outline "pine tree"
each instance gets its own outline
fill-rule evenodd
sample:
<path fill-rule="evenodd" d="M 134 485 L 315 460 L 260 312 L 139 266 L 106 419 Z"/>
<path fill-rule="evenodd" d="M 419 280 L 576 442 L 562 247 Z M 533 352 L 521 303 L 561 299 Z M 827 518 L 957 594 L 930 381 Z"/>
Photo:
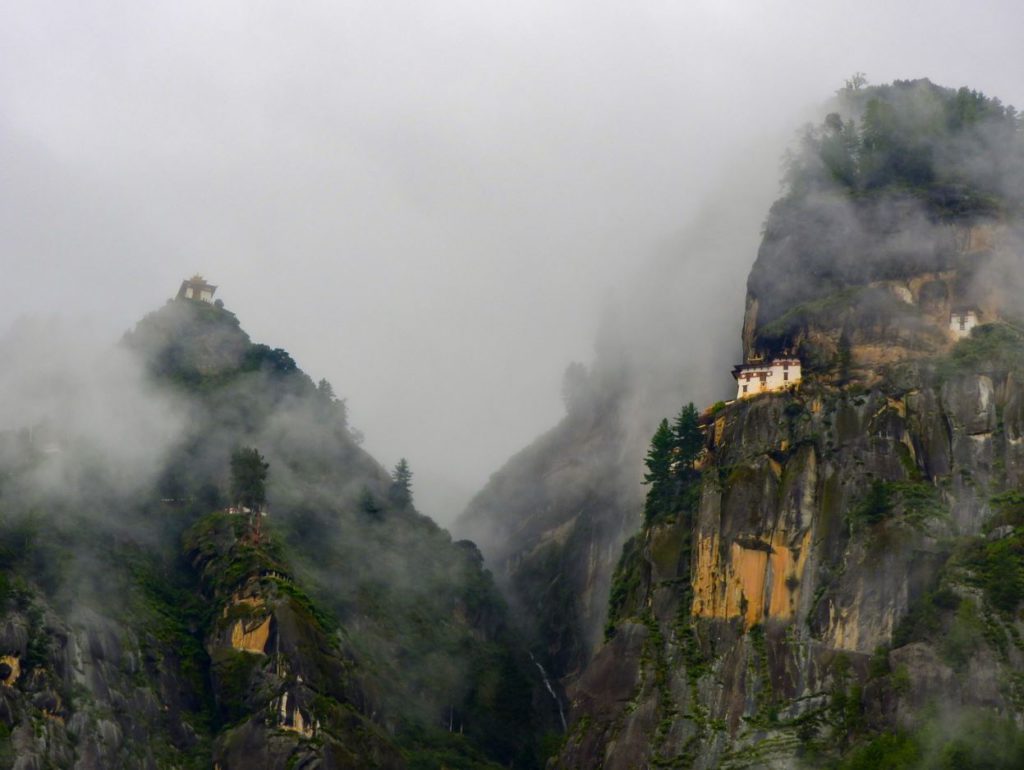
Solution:
<path fill-rule="evenodd" d="M 360 511 L 364 514 L 372 518 L 379 519 L 383 511 L 382 507 L 378 504 L 377 499 L 368 487 L 364 486 L 360 494 L 358 505 Z"/>
<path fill-rule="evenodd" d="M 412 491 L 411 487 L 412 473 L 405 458 L 401 458 L 392 473 L 392 481 L 389 492 L 389 498 L 394 505 L 404 508 L 412 506 Z"/>
<path fill-rule="evenodd" d="M 336 395 L 332 385 L 327 379 L 322 379 L 318 382 L 316 390 L 318 401 L 323 413 L 331 415 L 343 426 L 347 428 L 347 404 L 345 399 L 339 399 Z"/>
<path fill-rule="evenodd" d="M 672 431 L 677 460 L 680 468 L 692 470 L 704 444 L 704 437 L 699 424 L 699 414 L 692 402 L 683 407 L 673 424 Z"/>
<path fill-rule="evenodd" d="M 327 379 L 323 378 L 319 380 L 317 387 L 317 392 L 319 397 L 323 400 L 329 403 L 333 403 L 336 399 L 335 393 L 333 387 Z"/>
<path fill-rule="evenodd" d="M 645 520 L 651 522 L 663 511 L 671 497 L 672 487 L 672 467 L 674 459 L 675 438 L 667 419 L 663 419 L 653 437 L 645 462 L 648 471 L 644 476 L 644 483 L 649 485 L 645 507 Z"/>

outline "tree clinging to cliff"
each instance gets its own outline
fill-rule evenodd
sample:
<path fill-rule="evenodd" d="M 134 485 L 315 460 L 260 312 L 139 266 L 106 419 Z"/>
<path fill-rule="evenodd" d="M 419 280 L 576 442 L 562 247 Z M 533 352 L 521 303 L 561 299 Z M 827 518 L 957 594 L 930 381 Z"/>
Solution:
<path fill-rule="evenodd" d="M 644 476 L 644 483 L 649 485 L 645 505 L 645 520 L 650 521 L 655 518 L 671 495 L 671 479 L 674 457 L 675 439 L 667 419 L 663 419 L 653 437 L 645 462 L 648 471 Z"/>
<path fill-rule="evenodd" d="M 255 512 L 260 510 L 266 504 L 266 489 L 265 485 L 268 472 L 269 464 L 256 448 L 238 448 L 231 456 L 231 494 L 233 502 L 238 506 Z"/>
<path fill-rule="evenodd" d="M 411 486 L 412 472 L 406 459 L 402 458 L 397 464 L 392 474 L 392 481 L 389 492 L 389 496 L 392 502 L 399 507 L 408 507 L 412 505 L 412 490 Z"/>
<path fill-rule="evenodd" d="M 682 408 L 674 422 L 672 428 L 676 458 L 680 468 L 692 469 L 703 447 L 704 438 L 699 425 L 699 416 L 696 408 L 692 402 Z"/>

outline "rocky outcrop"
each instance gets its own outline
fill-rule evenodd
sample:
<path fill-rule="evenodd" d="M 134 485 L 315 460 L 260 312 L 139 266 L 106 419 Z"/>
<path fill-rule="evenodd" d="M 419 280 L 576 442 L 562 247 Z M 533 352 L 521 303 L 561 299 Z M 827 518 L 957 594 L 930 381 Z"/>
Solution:
<path fill-rule="evenodd" d="M 867 266 L 857 273 L 859 280 L 848 283 L 827 282 L 806 286 L 811 279 L 788 276 L 784 285 L 766 277 L 802 261 L 800 251 L 811 246 L 781 235 L 777 244 L 763 246 L 752 276 L 743 326 L 743 343 L 745 356 L 779 353 L 784 350 L 798 353 L 812 372 L 832 374 L 848 381 L 853 376 L 866 384 L 874 384 L 884 368 L 912 359 L 925 359 L 948 351 L 959 338 L 950 328 L 951 313 L 958 308 L 972 308 L 984 324 L 1015 316 L 1021 307 L 1012 281 L 1003 286 L 997 278 L 1020 254 L 1021 235 L 1018 229 L 997 221 L 979 221 L 932 226 L 943 244 L 932 249 L 943 256 L 931 260 L 932 270 L 920 273 L 899 260 L 903 253 L 883 244 L 863 244 Z M 761 291 L 780 291 L 793 302 L 783 307 L 771 302 L 766 309 Z M 910 236 L 898 226 L 889 238 Z"/>
<path fill-rule="evenodd" d="M 558 767 L 626 768 L 639 766 L 790 767 L 835 728 L 834 699 L 856 690 L 856 709 L 865 724 L 911 727 L 925 720 L 922 704 L 936 698 L 1024 718 L 1019 699 L 998 682 L 1015 681 L 1024 657 L 1011 643 L 1024 628 L 1016 616 L 1001 615 L 973 588 L 978 574 L 958 563 L 950 534 L 978 542 L 993 514 L 992 499 L 1013 486 L 1021 471 L 1018 405 L 1024 392 L 1017 378 L 966 374 L 911 389 L 842 390 L 808 383 L 800 394 L 765 396 L 726 407 L 710 426 L 698 514 L 643 529 L 636 600 L 571 692 L 574 722 Z M 966 659 L 951 650 L 938 634 L 906 642 L 908 617 L 941 585 L 958 594 L 951 604 L 977 620 Z M 947 616 L 944 627 L 967 633 Z"/>
<path fill-rule="evenodd" d="M 189 560 L 201 578 L 209 600 L 220 607 L 216 620 L 207 631 L 206 644 L 218 707 L 232 725 L 216 737 L 213 749 L 213 762 L 224 770 L 256 767 L 281 768 L 312 763 L 329 768 L 400 767 L 400 757 L 381 727 L 366 716 L 374 710 L 352 674 L 355 662 L 314 612 L 312 603 L 293 581 L 286 567 L 273 556 L 275 548 L 246 518 L 219 513 L 202 519 L 184 536 Z"/>
<path fill-rule="evenodd" d="M 233 597 L 231 603 L 224 607 L 223 617 L 233 619 L 233 623 L 230 627 L 230 645 L 232 649 L 259 654 L 266 654 L 270 637 L 272 616 L 267 612 L 264 600 L 256 596 Z"/>
<path fill-rule="evenodd" d="M 154 635 L 127 627 L 121 619 L 99 615 L 81 606 L 70 623 L 39 595 L 23 589 L 17 597 L 18 609 L 6 615 L 0 635 L 0 649 L 7 675 L 0 687 L 0 723 L 8 729 L 9 745 L 5 748 L 0 741 L 0 760 L 15 768 L 65 767 L 86 770 L 150 768 L 166 763 L 181 766 L 193 760 L 202 740 L 193 723 L 199 698 L 192 677 L 182 672 L 182 656 Z"/>

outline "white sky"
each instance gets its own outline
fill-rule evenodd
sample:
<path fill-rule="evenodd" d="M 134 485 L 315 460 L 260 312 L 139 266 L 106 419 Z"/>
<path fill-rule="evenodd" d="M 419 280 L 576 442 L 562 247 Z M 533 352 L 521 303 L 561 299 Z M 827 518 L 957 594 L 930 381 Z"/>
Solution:
<path fill-rule="evenodd" d="M 352 422 L 366 434 L 366 447 L 387 465 L 409 458 L 419 507 L 445 523 L 504 460 L 561 417 L 560 379 L 569 360 L 590 360 L 599 311 L 616 288 L 696 227 L 709 195 L 754 194 L 769 202 L 777 190 L 776 157 L 809 110 L 860 69 L 875 83 L 923 76 L 952 87 L 966 84 L 1024 108 L 1022 9 L 1016 2 L 722 2 L 480 1 L 191 2 L 0 0 L 0 262 L 3 285 L 0 329 L 19 317 L 60 313 L 104 329 L 112 339 L 172 294 L 185 276 L 202 271 L 255 340 L 286 348 L 313 378 L 327 377 L 349 401 Z M 740 209 L 734 227 L 755 239 L 763 217 Z M 752 149 L 768 159 L 741 168 Z"/>

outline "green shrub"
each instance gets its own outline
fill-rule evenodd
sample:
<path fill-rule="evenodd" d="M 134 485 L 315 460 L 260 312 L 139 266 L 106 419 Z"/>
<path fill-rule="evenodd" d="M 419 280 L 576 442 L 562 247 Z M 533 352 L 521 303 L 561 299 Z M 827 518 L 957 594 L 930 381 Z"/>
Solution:
<path fill-rule="evenodd" d="M 633 598 L 640 585 L 642 556 L 640 548 L 643 536 L 639 533 L 627 540 L 623 547 L 621 555 L 614 571 L 609 595 L 608 614 L 608 619 L 605 631 L 606 640 L 613 635 L 616 622 L 623 617 L 629 602 Z"/>
<path fill-rule="evenodd" d="M 982 530 L 986 533 L 1000 526 L 1009 525 L 1015 527 L 1024 526 L 1024 493 L 1015 490 L 1011 490 L 990 498 L 994 513 L 985 524 Z"/>
<path fill-rule="evenodd" d="M 838 766 L 836 770 L 912 770 L 920 767 L 919 763 L 922 758 L 922 751 L 917 741 L 907 734 L 901 733 L 893 734 L 885 733 L 876 737 L 866 744 L 857 748 Z"/>
<path fill-rule="evenodd" d="M 983 589 L 986 599 L 997 609 L 1005 613 L 1012 613 L 1024 598 L 1024 534 L 1015 535 L 994 541 L 976 540 L 967 547 L 960 561 L 974 573 L 973 582 Z"/>
<path fill-rule="evenodd" d="M 852 510 L 849 515 L 851 522 L 855 525 L 872 526 L 899 513 L 904 521 L 914 526 L 919 526 L 928 520 L 946 515 L 947 510 L 937 489 L 930 484 L 922 482 L 883 481 L 875 478 L 864 498 Z"/>
<path fill-rule="evenodd" d="M 214 676 L 217 682 L 217 695 L 218 705 L 223 723 L 229 724 L 243 718 L 248 712 L 247 702 L 253 674 L 260 662 L 264 660 L 264 656 L 238 650 L 221 650 L 213 665 Z"/>
<path fill-rule="evenodd" d="M 940 644 L 940 651 L 944 659 L 956 670 L 963 670 L 971 657 L 983 643 L 985 630 L 983 621 L 974 602 L 967 600 L 963 600 L 958 607 L 952 624 L 943 634 Z"/>
<path fill-rule="evenodd" d="M 939 364 L 938 371 L 940 378 L 944 379 L 963 374 L 978 374 L 1001 375 L 1010 372 L 1024 370 L 1024 334 L 1017 330 L 1003 323 L 991 323 L 975 327 L 970 336 L 959 341 L 946 359 Z"/>
<path fill-rule="evenodd" d="M 892 495 L 888 484 L 876 478 L 872 483 L 866 496 L 852 511 L 851 516 L 855 523 L 874 524 L 889 516 L 893 508 Z"/>

